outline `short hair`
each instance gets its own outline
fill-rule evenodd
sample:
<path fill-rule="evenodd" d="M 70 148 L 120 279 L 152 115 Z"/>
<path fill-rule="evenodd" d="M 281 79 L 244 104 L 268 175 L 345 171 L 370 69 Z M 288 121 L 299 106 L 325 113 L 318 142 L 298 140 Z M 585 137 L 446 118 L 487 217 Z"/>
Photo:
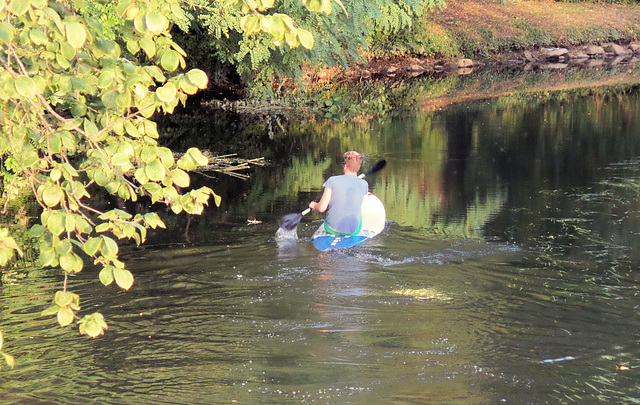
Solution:
<path fill-rule="evenodd" d="M 345 153 L 344 154 L 344 163 L 350 171 L 354 171 L 356 172 L 360 169 L 362 162 L 362 157 L 358 152 L 354 151 L 349 151 Z"/>

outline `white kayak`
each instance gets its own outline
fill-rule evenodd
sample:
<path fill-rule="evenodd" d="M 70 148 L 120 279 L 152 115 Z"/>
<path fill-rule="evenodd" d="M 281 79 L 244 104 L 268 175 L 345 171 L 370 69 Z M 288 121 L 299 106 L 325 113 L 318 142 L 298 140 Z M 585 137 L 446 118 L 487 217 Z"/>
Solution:
<path fill-rule="evenodd" d="M 369 240 L 379 234 L 384 228 L 386 224 L 386 216 L 385 209 L 381 201 L 374 195 L 369 193 L 364 197 L 361 209 L 362 217 L 362 225 L 361 229 L 357 234 L 351 235 L 338 235 L 332 234 L 326 231 L 323 222 L 313 235 L 312 238 L 314 246 L 320 251 L 324 251 L 336 248 L 350 248 L 361 244 Z"/>

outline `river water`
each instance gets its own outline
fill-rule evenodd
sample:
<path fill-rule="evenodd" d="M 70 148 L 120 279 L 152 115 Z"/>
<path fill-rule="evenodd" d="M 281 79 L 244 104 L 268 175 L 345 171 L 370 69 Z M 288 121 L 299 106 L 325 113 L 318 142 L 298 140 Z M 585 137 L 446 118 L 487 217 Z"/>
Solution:
<path fill-rule="evenodd" d="M 89 268 L 70 280 L 69 288 L 80 295 L 83 312 L 101 311 L 110 326 L 105 336 L 94 339 L 78 336 L 77 329 L 58 327 L 54 319 L 38 316 L 62 285 L 59 270 L 31 268 L 4 279 L 0 301 L 5 344 L 3 350 L 17 358 L 14 370 L 1 366 L 1 403 L 56 404 L 94 402 L 104 404 L 441 404 L 640 403 L 638 286 L 640 254 L 640 93 L 634 89 L 619 93 L 603 91 L 551 94 L 519 100 L 488 101 L 375 121 L 292 124 L 260 145 L 272 165 L 257 169 L 250 180 L 201 178 L 224 197 L 221 209 L 211 208 L 200 218 L 164 216 L 170 230 L 154 232 L 143 247 L 123 247 L 122 257 L 137 280 L 128 292 L 99 284 L 96 269 Z M 366 154 L 365 168 L 382 158 L 388 161 L 384 170 L 368 178 L 371 189 L 386 205 L 388 225 L 381 235 L 352 250 L 317 252 L 309 238 L 322 219 L 316 213 L 304 217 L 293 240 L 276 239 L 278 216 L 303 210 L 310 200 L 319 198 L 323 179 L 341 170 L 341 153 L 352 148 Z"/>

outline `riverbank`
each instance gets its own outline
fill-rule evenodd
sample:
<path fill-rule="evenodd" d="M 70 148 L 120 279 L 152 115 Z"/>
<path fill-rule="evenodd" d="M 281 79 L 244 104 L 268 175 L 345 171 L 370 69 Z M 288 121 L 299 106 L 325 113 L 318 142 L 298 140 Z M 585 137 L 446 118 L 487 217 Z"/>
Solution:
<path fill-rule="evenodd" d="M 548 0 L 514 0 L 502 3 L 496 0 L 455 0 L 447 2 L 447 7 L 427 14 L 423 23 L 428 37 L 434 36 L 444 43 L 451 42 L 444 49 L 458 50 L 461 54 L 470 57 L 476 57 L 500 63 L 510 58 L 513 51 L 521 51 L 529 48 L 558 46 L 565 47 L 588 43 L 600 45 L 607 42 L 630 42 L 636 40 L 640 34 L 640 6 L 633 4 L 624 5 L 586 2 L 563 2 Z"/>
<path fill-rule="evenodd" d="M 231 98 L 212 98 L 202 104 L 202 108 L 254 115 L 285 115 L 302 110 L 333 119 L 357 117 L 367 120 L 372 117 L 397 113 L 399 106 L 410 105 L 429 110 L 441 109 L 456 104 L 536 92 L 570 91 L 588 88 L 619 86 L 632 86 L 640 82 L 640 4 L 569 3 L 546 0 L 513 0 L 503 4 L 498 0 L 450 0 L 445 8 L 429 12 L 414 24 L 413 29 L 372 43 L 363 64 L 320 69 L 316 65 L 303 68 L 302 88 L 291 80 L 283 89 L 288 89 L 279 99 L 268 101 L 248 98 L 242 88 Z"/>
<path fill-rule="evenodd" d="M 338 111 L 333 116 L 348 108 L 336 108 L 335 103 L 343 105 L 366 102 L 371 106 L 371 100 L 350 96 L 352 86 L 369 82 L 393 88 L 404 87 L 423 78 L 428 81 L 446 78 L 435 92 L 422 99 L 419 104 L 425 109 L 439 109 L 453 104 L 501 97 L 520 93 L 547 92 L 605 86 L 632 85 L 638 82 L 638 70 L 640 66 L 640 5 L 616 5 L 596 3 L 568 3 L 545 0 L 515 0 L 503 4 L 496 0 L 456 0 L 447 2 L 447 7 L 429 13 L 415 25 L 413 32 L 397 34 L 392 43 L 384 42 L 385 52 L 375 52 L 382 47 L 372 45 L 365 64 L 341 68 L 307 71 L 304 78 L 305 88 L 313 94 L 324 94 L 331 102 L 330 108 Z M 538 75 L 531 81 L 531 72 L 541 72 L 546 81 Z M 452 76 L 468 77 L 453 80 Z M 389 104 L 387 100 L 376 104 Z"/>
<path fill-rule="evenodd" d="M 366 80 L 372 78 L 393 78 L 397 76 L 415 77 L 426 72 L 439 71 L 452 72 L 459 68 L 516 66 L 538 61 L 543 48 L 564 48 L 576 54 L 582 52 L 582 47 L 588 45 L 604 46 L 610 44 L 627 46 L 640 37 L 640 5 L 618 5 L 585 2 L 581 3 L 570 3 L 545 0 L 515 0 L 503 3 L 496 0 L 455 0 L 447 2 L 447 7 L 427 13 L 414 27 L 410 33 L 399 33 L 393 40 L 385 42 L 384 51 L 373 43 L 370 51 L 367 55 L 367 63 L 347 70 L 331 69 L 309 72 L 306 82 L 308 87 L 319 88 L 332 85 L 337 80 Z M 464 59 L 464 66 L 458 63 Z"/>

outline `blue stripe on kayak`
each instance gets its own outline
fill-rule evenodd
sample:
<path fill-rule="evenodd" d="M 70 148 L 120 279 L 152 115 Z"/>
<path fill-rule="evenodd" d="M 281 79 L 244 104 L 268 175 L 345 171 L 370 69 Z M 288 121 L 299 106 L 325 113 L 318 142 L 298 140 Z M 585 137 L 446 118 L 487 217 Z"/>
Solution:
<path fill-rule="evenodd" d="M 316 248 L 320 251 L 324 251 L 335 248 L 350 248 L 361 244 L 371 239 L 370 237 L 362 235 L 346 236 L 340 236 L 324 235 L 322 236 L 317 236 L 313 238 L 313 243 Z"/>

